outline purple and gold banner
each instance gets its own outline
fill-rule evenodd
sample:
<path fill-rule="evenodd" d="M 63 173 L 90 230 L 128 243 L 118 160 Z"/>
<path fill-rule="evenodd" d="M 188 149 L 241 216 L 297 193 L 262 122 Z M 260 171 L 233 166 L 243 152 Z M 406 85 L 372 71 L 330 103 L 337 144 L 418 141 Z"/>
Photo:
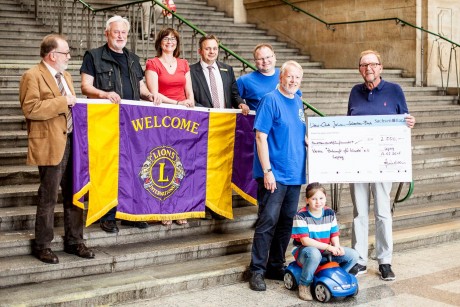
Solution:
<path fill-rule="evenodd" d="M 142 102 L 124 101 L 118 105 L 105 103 L 105 101 L 80 99 L 73 109 L 74 126 L 74 204 L 83 208 L 83 195 L 89 193 L 87 225 L 94 223 L 110 209 L 117 206 L 117 218 L 135 221 L 169 220 L 204 217 L 205 206 L 219 214 L 228 218 L 233 218 L 232 207 L 232 188 L 249 202 L 255 204 L 256 184 L 252 177 L 253 144 L 254 140 L 253 125 L 254 115 L 244 116 L 236 111 L 215 111 L 201 108 L 189 109 L 178 107 L 157 107 Z"/>

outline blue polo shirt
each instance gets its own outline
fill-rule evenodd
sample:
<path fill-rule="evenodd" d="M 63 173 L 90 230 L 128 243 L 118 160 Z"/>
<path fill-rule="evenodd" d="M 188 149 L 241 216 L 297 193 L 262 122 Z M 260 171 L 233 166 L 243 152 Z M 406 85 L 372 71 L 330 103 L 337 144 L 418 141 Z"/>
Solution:
<path fill-rule="evenodd" d="M 305 141 L 306 127 L 303 106 L 301 99 L 296 93 L 292 99 L 282 95 L 277 88 L 263 97 L 258 107 L 254 124 L 254 129 L 267 134 L 267 138 L 269 154 L 270 164 L 276 181 L 286 185 L 300 185 L 306 183 L 306 152 Z M 264 176 L 257 152 L 257 147 L 255 144 L 255 150 L 253 170 L 253 177 L 257 179 Z"/>
<path fill-rule="evenodd" d="M 356 85 L 352 88 L 349 98 L 347 115 L 382 115 L 405 114 L 409 113 L 404 93 L 399 85 L 394 83 L 388 82 L 382 79 L 378 86 L 371 91 L 366 87 L 364 83 Z"/>

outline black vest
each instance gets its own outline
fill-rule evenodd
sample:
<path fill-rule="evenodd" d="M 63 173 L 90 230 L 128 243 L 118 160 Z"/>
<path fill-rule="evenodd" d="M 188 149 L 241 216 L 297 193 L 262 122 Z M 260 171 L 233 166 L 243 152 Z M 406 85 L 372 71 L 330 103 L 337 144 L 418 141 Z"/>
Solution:
<path fill-rule="evenodd" d="M 108 92 L 114 91 L 123 99 L 123 93 L 122 86 L 128 86 L 126 85 L 122 85 L 121 78 L 121 74 L 118 62 L 111 55 L 107 44 L 106 44 L 98 48 L 85 52 L 91 55 L 95 67 L 94 86 L 98 89 Z M 133 100 L 140 100 L 140 93 L 139 80 L 143 78 L 143 72 L 139 64 L 139 57 L 124 47 L 123 51 L 127 58 L 129 75 L 130 81 L 133 92 Z"/>

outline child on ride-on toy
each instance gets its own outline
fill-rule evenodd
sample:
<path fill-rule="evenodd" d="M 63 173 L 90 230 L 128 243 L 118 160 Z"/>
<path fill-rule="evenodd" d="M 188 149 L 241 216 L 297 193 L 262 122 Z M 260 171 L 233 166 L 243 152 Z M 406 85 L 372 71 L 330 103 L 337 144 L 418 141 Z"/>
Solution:
<path fill-rule="evenodd" d="M 335 213 L 332 209 L 326 206 L 326 192 L 323 186 L 318 183 L 310 183 L 306 189 L 306 200 L 307 206 L 298 211 L 294 219 L 292 231 L 292 236 L 295 247 L 292 252 L 297 262 L 302 268 L 302 272 L 299 284 L 299 297 L 303 300 L 309 301 L 313 299 L 310 290 L 310 285 L 313 280 L 315 271 L 320 264 L 326 262 L 328 259 L 321 254 L 325 251 L 329 251 L 332 255 L 332 260 L 338 263 L 347 272 L 357 263 L 358 255 L 354 249 L 340 246 L 339 237 L 339 228 Z"/>

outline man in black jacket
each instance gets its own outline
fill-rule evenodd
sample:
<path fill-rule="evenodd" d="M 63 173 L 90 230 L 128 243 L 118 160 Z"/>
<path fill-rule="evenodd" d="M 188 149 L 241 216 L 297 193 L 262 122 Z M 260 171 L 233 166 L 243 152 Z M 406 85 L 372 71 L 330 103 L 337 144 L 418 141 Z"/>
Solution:
<path fill-rule="evenodd" d="M 195 102 L 196 106 L 212 108 L 238 108 L 242 110 L 243 114 L 247 114 L 250 110 L 242 98 L 239 95 L 235 77 L 232 67 L 223 63 L 217 61 L 219 49 L 219 42 L 216 36 L 212 35 L 205 35 L 199 41 L 199 47 L 198 52 L 201 57 L 200 61 L 190 66 L 190 70 Z"/>
<path fill-rule="evenodd" d="M 129 21 L 125 18 L 115 15 L 106 22 L 105 36 L 108 43 L 98 48 L 90 50 L 85 53 L 80 71 L 81 77 L 81 92 L 89 98 L 109 99 L 112 103 L 119 103 L 121 99 L 134 100 L 140 100 L 141 98 L 145 100 L 153 101 L 152 95 L 148 90 L 143 80 L 143 71 L 139 61 L 139 57 L 125 48 L 130 27 Z M 118 228 L 115 221 L 116 207 L 114 207 L 105 215 L 100 220 L 100 227 L 105 231 L 111 233 L 118 233 Z M 122 224 L 139 228 L 147 228 L 149 225 L 145 222 L 140 222 L 122 221 Z"/>

